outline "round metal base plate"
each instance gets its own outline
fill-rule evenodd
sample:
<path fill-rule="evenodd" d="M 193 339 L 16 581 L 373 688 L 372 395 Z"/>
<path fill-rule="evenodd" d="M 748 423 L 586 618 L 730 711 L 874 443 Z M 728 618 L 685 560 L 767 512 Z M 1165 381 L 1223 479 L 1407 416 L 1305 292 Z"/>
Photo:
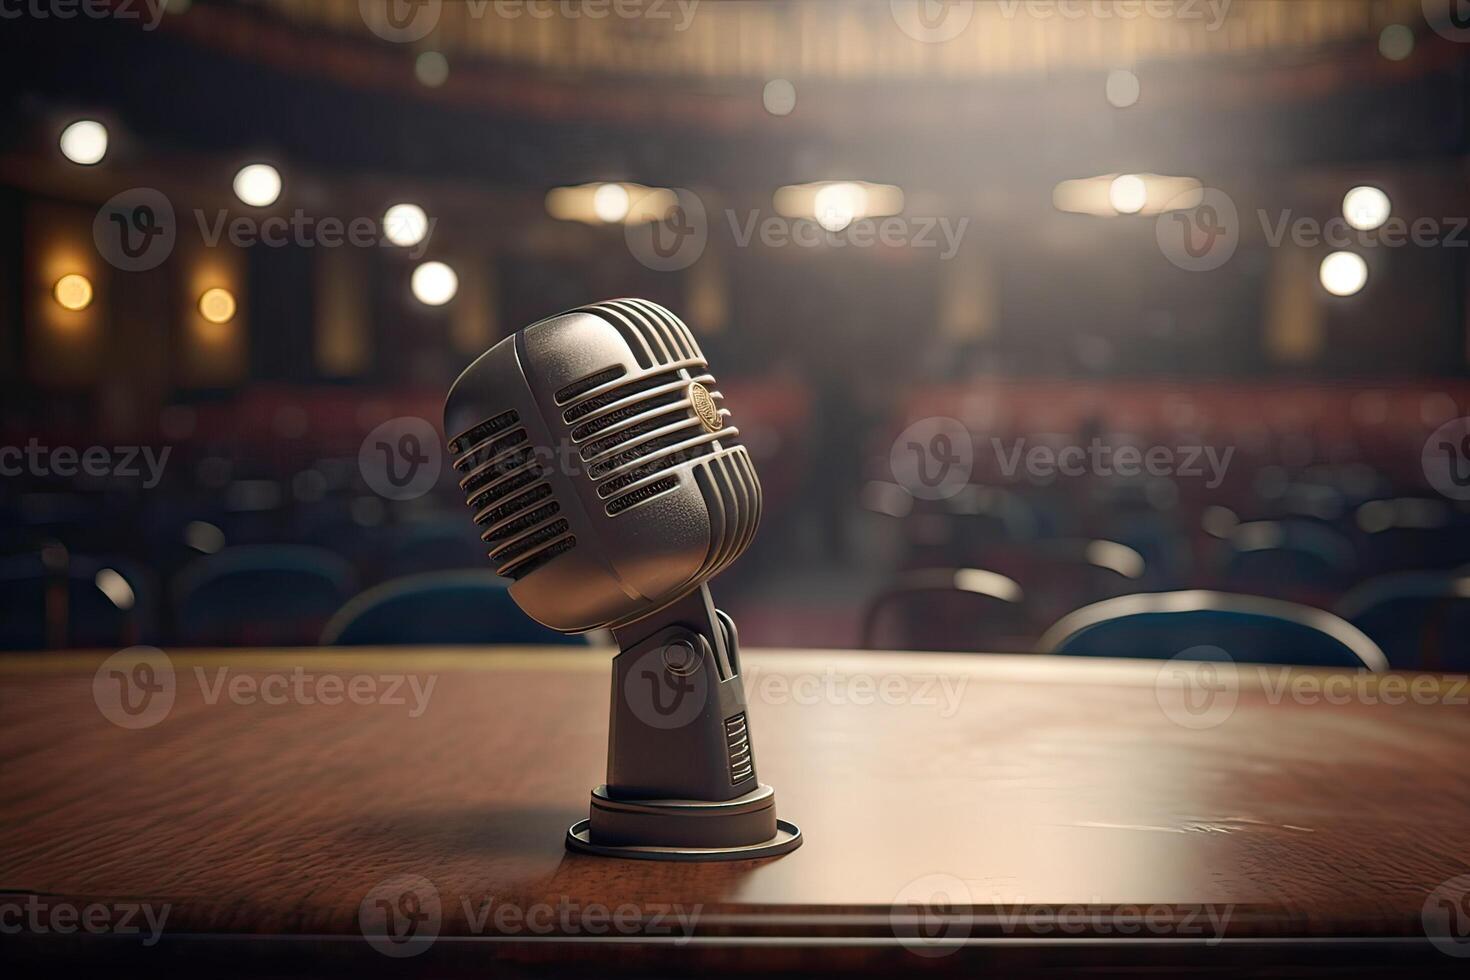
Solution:
<path fill-rule="evenodd" d="M 777 818 L 777 835 L 766 841 L 750 845 L 712 848 L 684 848 L 641 845 L 601 845 L 593 843 L 589 837 L 589 819 L 583 819 L 572 825 L 567 832 L 565 843 L 568 850 L 604 856 L 648 860 L 683 861 L 711 861 L 765 858 L 786 854 L 800 846 L 802 842 L 801 831 L 794 823 Z"/>

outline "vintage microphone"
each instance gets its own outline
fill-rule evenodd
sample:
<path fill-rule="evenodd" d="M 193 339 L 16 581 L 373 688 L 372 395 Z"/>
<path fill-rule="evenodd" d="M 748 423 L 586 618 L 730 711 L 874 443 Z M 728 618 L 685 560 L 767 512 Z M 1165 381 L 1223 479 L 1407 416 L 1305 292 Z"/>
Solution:
<path fill-rule="evenodd" d="M 758 782 L 733 621 L 714 607 L 706 582 L 746 550 L 760 521 L 761 491 L 753 467 L 692 332 L 668 310 L 642 299 L 620 299 L 588 306 L 537 322 L 496 344 L 468 367 L 451 388 L 444 413 L 450 452 L 474 519 L 499 574 L 513 580 L 509 593 L 527 614 L 555 630 L 572 633 L 610 627 L 621 648 L 613 663 L 607 783 L 593 790 L 590 816 L 568 829 L 567 848 L 597 854 L 669 860 L 715 860 L 771 856 L 788 852 L 802 843 L 799 828 L 776 817 L 774 791 Z"/>

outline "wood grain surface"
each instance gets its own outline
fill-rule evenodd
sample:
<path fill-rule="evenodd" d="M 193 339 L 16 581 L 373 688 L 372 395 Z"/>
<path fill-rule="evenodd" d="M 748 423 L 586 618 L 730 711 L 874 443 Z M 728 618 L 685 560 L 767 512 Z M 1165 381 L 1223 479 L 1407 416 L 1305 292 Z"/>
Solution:
<path fill-rule="evenodd" d="M 586 813 L 588 790 L 604 778 L 609 651 L 502 650 L 170 652 L 173 705 L 135 730 L 115 724 L 103 654 L 0 657 L 0 904 L 148 904 L 169 909 L 159 950 L 191 939 L 269 960 L 309 945 L 316 965 L 349 958 L 387 968 L 396 953 L 431 951 L 442 967 L 496 961 L 534 972 L 549 963 L 663 963 L 628 958 L 630 947 L 682 949 L 678 962 L 801 969 L 886 963 L 937 970 L 970 962 L 953 951 L 1009 947 L 1012 966 L 1123 962 L 1240 962 L 1242 943 L 1266 958 L 1281 939 L 1342 951 L 1357 942 L 1462 970 L 1456 902 L 1469 918 L 1470 828 L 1470 690 L 1457 678 L 1347 677 L 1323 687 L 1325 672 L 1245 668 L 1213 683 L 1205 702 L 1164 664 L 1034 657 L 750 651 L 743 655 L 759 777 L 776 788 L 779 815 L 802 826 L 805 846 L 777 860 L 689 865 L 603 859 L 566 853 L 563 832 Z M 87 955 L 81 931 L 65 939 L 44 927 L 21 929 L 26 956 Z M 1430 945 L 1432 908 L 1447 909 L 1452 933 Z M 417 919 L 412 933 L 386 922 L 387 909 Z M 383 929 L 412 938 L 395 947 Z"/>

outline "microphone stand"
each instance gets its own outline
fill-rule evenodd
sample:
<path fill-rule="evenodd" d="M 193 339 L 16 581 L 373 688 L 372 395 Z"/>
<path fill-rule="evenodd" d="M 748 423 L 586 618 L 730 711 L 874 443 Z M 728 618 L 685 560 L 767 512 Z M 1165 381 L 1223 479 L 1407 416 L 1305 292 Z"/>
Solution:
<path fill-rule="evenodd" d="M 773 856 L 793 850 L 802 842 L 797 826 L 776 818 L 774 790 L 758 781 L 739 661 L 738 636 L 731 617 L 715 609 L 707 584 L 699 588 L 651 615 L 614 630 L 621 652 L 613 659 L 607 782 L 592 792 L 590 816 L 569 828 L 566 843 L 570 850 L 607 855 L 664 860 L 717 860 Z"/>

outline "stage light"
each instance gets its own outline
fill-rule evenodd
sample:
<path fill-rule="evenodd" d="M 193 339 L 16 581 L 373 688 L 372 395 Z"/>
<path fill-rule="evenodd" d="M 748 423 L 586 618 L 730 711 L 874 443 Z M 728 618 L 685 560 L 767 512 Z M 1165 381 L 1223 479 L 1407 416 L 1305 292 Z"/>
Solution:
<path fill-rule="evenodd" d="M 777 116 L 784 116 L 789 114 L 794 110 L 796 103 L 796 91 L 793 83 L 785 79 L 778 78 L 767 82 L 763 90 L 762 99 L 765 109 L 771 114 Z"/>
<path fill-rule="evenodd" d="M 1333 295 L 1343 297 L 1354 295 L 1362 289 L 1366 283 L 1368 272 L 1366 263 L 1362 257 L 1354 253 L 1343 251 L 1337 251 L 1324 258 L 1319 269 L 1319 278 L 1324 288 Z"/>
<path fill-rule="evenodd" d="M 593 197 L 593 210 L 598 219 L 606 223 L 615 223 L 622 222 L 629 212 L 630 198 L 628 192 L 621 184 L 607 183 L 596 188 Z"/>
<path fill-rule="evenodd" d="M 1385 27 L 1380 34 L 1379 43 L 1380 53 L 1386 58 L 1393 61 L 1402 61 L 1409 57 L 1413 50 L 1415 43 L 1414 33 L 1408 26 L 1400 24 L 1393 24 Z"/>
<path fill-rule="evenodd" d="M 1143 179 L 1133 174 L 1125 174 L 1114 178 L 1109 187 L 1109 204 L 1120 214 L 1138 214 L 1147 202 L 1147 187 Z"/>
<path fill-rule="evenodd" d="M 108 132 L 103 124 L 93 120 L 80 120 L 70 124 L 62 131 L 59 141 L 60 150 L 67 159 L 80 165 L 93 165 L 104 159 L 108 146 Z"/>
<path fill-rule="evenodd" d="M 217 286 L 203 291 L 198 302 L 198 310 L 205 320 L 215 324 L 222 324 L 230 321 L 235 315 L 237 311 L 236 299 L 229 290 Z"/>
<path fill-rule="evenodd" d="M 867 193 L 861 185 L 850 182 L 837 182 L 825 186 L 818 190 L 814 199 L 815 220 L 826 230 L 836 232 L 843 230 L 856 218 L 867 214 Z"/>
<path fill-rule="evenodd" d="M 282 189 L 282 180 L 278 170 L 267 164 L 251 164 L 242 168 L 236 175 L 233 182 L 233 188 L 236 195 L 243 203 L 256 207 L 266 207 L 277 201 Z"/>
<path fill-rule="evenodd" d="M 435 88 L 441 86 L 447 81 L 449 70 L 447 59 L 442 53 L 435 51 L 426 51 L 419 54 L 415 61 L 414 69 L 417 80 L 426 87 Z"/>
<path fill-rule="evenodd" d="M 1187 210 L 1198 206 L 1203 200 L 1203 187 L 1198 179 L 1187 177 L 1167 176 L 1151 173 L 1112 174 L 1062 181 L 1053 189 L 1053 204 L 1059 211 L 1105 217 L 1116 217 L 1122 214 L 1156 215 L 1168 211 Z M 1121 205 L 1135 206 L 1132 211 Z"/>
<path fill-rule="evenodd" d="M 428 219 L 424 210 L 418 205 L 409 203 L 400 203 L 390 206 L 386 211 L 383 218 L 384 235 L 392 244 L 403 247 L 412 247 L 422 242 L 428 234 Z"/>
<path fill-rule="evenodd" d="M 1134 105 L 1139 99 L 1141 87 L 1139 80 L 1133 72 L 1119 69 L 1109 72 L 1106 80 L 1105 89 L 1107 101 L 1116 108 L 1124 108 Z"/>
<path fill-rule="evenodd" d="M 411 288 L 414 295 L 419 301 L 429 306 L 441 306 L 453 299 L 457 292 L 458 284 L 457 276 L 453 269 L 444 263 L 435 261 L 421 263 L 414 269 L 411 279 Z"/>
<path fill-rule="evenodd" d="M 1383 190 L 1370 186 L 1359 186 L 1351 189 L 1345 196 L 1342 203 L 1342 213 L 1349 224 L 1357 230 L 1368 231 L 1381 227 L 1391 215 L 1391 202 Z"/>
<path fill-rule="evenodd" d="M 553 188 L 546 194 L 545 203 L 548 215 L 559 220 L 575 221 L 591 225 L 618 223 L 633 225 L 664 220 L 678 204 L 677 195 L 671 189 L 646 187 L 635 183 L 598 183 Z"/>
<path fill-rule="evenodd" d="M 93 300 L 93 285 L 85 276 L 78 274 L 67 274 L 58 279 L 54 286 L 53 295 L 59 305 L 70 311 L 80 311 L 86 309 Z"/>

